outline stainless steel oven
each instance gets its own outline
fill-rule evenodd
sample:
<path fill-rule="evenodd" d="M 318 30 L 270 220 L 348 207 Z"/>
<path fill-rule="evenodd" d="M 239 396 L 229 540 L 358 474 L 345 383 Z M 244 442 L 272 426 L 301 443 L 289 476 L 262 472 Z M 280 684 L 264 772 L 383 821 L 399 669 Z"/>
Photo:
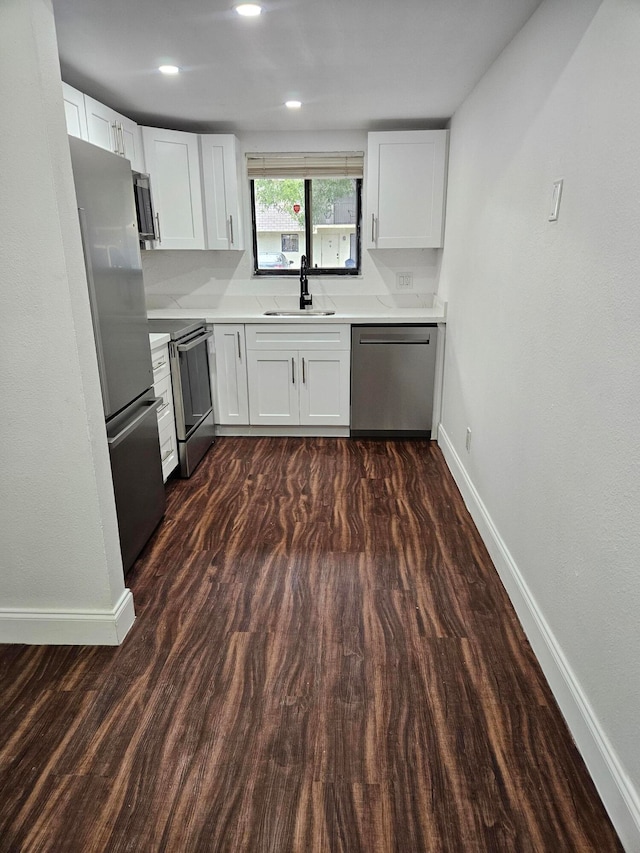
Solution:
<path fill-rule="evenodd" d="M 214 335 L 203 320 L 154 320 L 149 320 L 149 328 L 151 332 L 169 333 L 170 337 L 169 350 L 179 457 L 179 476 L 189 478 L 194 470 L 214 441 L 214 424 L 208 351 L 208 339 Z"/>

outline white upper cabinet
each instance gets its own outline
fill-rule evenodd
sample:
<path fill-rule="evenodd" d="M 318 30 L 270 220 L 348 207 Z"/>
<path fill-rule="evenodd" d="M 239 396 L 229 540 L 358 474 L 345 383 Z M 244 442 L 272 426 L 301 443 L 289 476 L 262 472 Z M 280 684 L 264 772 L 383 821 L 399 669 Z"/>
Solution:
<path fill-rule="evenodd" d="M 130 160 L 133 170 L 145 172 L 145 163 L 140 129 L 136 123 L 97 101 L 85 95 L 86 118 L 88 134 L 88 141 L 100 147 L 113 152 Z"/>
<path fill-rule="evenodd" d="M 63 82 L 62 85 L 65 114 L 68 134 L 78 137 L 130 160 L 133 170 L 144 172 L 145 168 L 141 131 L 137 124 L 130 119 L 116 112 Z"/>
<path fill-rule="evenodd" d="M 205 240 L 198 138 L 197 134 L 155 128 L 143 127 L 142 131 L 145 161 L 151 179 L 159 236 L 156 249 L 205 249 Z"/>
<path fill-rule="evenodd" d="M 229 134 L 200 135 L 207 245 L 208 249 L 230 249 L 241 250 L 245 248 L 243 231 L 241 167 L 237 138 Z"/>
<path fill-rule="evenodd" d="M 367 248 L 435 248 L 443 246 L 443 231 L 448 130 L 426 131 L 377 132 L 368 134 L 367 176 L 366 181 L 367 217 L 363 223 Z"/>
<path fill-rule="evenodd" d="M 85 97 L 83 93 L 63 82 L 62 85 L 64 105 L 67 129 L 67 133 L 84 140 L 88 140 L 88 136 L 85 107 Z"/>

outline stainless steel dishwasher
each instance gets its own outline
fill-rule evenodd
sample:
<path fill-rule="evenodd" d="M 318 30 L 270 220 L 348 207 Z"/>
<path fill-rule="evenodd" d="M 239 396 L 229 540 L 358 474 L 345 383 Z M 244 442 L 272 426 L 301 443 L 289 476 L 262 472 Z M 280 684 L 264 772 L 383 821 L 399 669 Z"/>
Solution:
<path fill-rule="evenodd" d="M 430 437 L 432 423 L 437 333 L 437 325 L 387 326 L 352 326 L 351 417 L 351 436 L 363 436 Z"/>

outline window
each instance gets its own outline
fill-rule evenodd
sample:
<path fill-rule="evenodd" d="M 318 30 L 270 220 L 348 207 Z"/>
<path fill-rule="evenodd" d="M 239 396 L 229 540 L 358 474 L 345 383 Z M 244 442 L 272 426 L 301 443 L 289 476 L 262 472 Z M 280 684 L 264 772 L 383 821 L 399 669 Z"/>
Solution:
<path fill-rule="evenodd" d="M 306 255 L 309 269 L 316 275 L 354 275 L 360 272 L 360 228 L 361 216 L 362 154 L 282 154 L 248 155 L 248 171 L 251 187 L 254 260 L 255 275 L 299 275 L 302 254 Z"/>
<path fill-rule="evenodd" d="M 299 234 L 281 234 L 281 248 L 282 252 L 299 253 Z"/>

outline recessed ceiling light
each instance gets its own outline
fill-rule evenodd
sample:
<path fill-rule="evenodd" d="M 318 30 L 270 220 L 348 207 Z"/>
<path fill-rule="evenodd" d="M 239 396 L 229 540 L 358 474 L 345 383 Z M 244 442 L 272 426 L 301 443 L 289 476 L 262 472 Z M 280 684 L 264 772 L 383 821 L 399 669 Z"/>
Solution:
<path fill-rule="evenodd" d="M 235 11 L 241 16 L 252 17 L 260 15 L 262 11 L 262 7 L 260 5 L 252 3 L 245 3 L 235 7 Z"/>
<path fill-rule="evenodd" d="M 301 108 L 302 104 L 302 102 L 298 100 L 289 100 L 285 102 L 285 106 L 290 109 L 297 109 Z"/>
<path fill-rule="evenodd" d="M 161 65 L 158 69 L 160 72 L 166 75 L 177 75 L 180 71 L 180 67 L 173 65 Z"/>

